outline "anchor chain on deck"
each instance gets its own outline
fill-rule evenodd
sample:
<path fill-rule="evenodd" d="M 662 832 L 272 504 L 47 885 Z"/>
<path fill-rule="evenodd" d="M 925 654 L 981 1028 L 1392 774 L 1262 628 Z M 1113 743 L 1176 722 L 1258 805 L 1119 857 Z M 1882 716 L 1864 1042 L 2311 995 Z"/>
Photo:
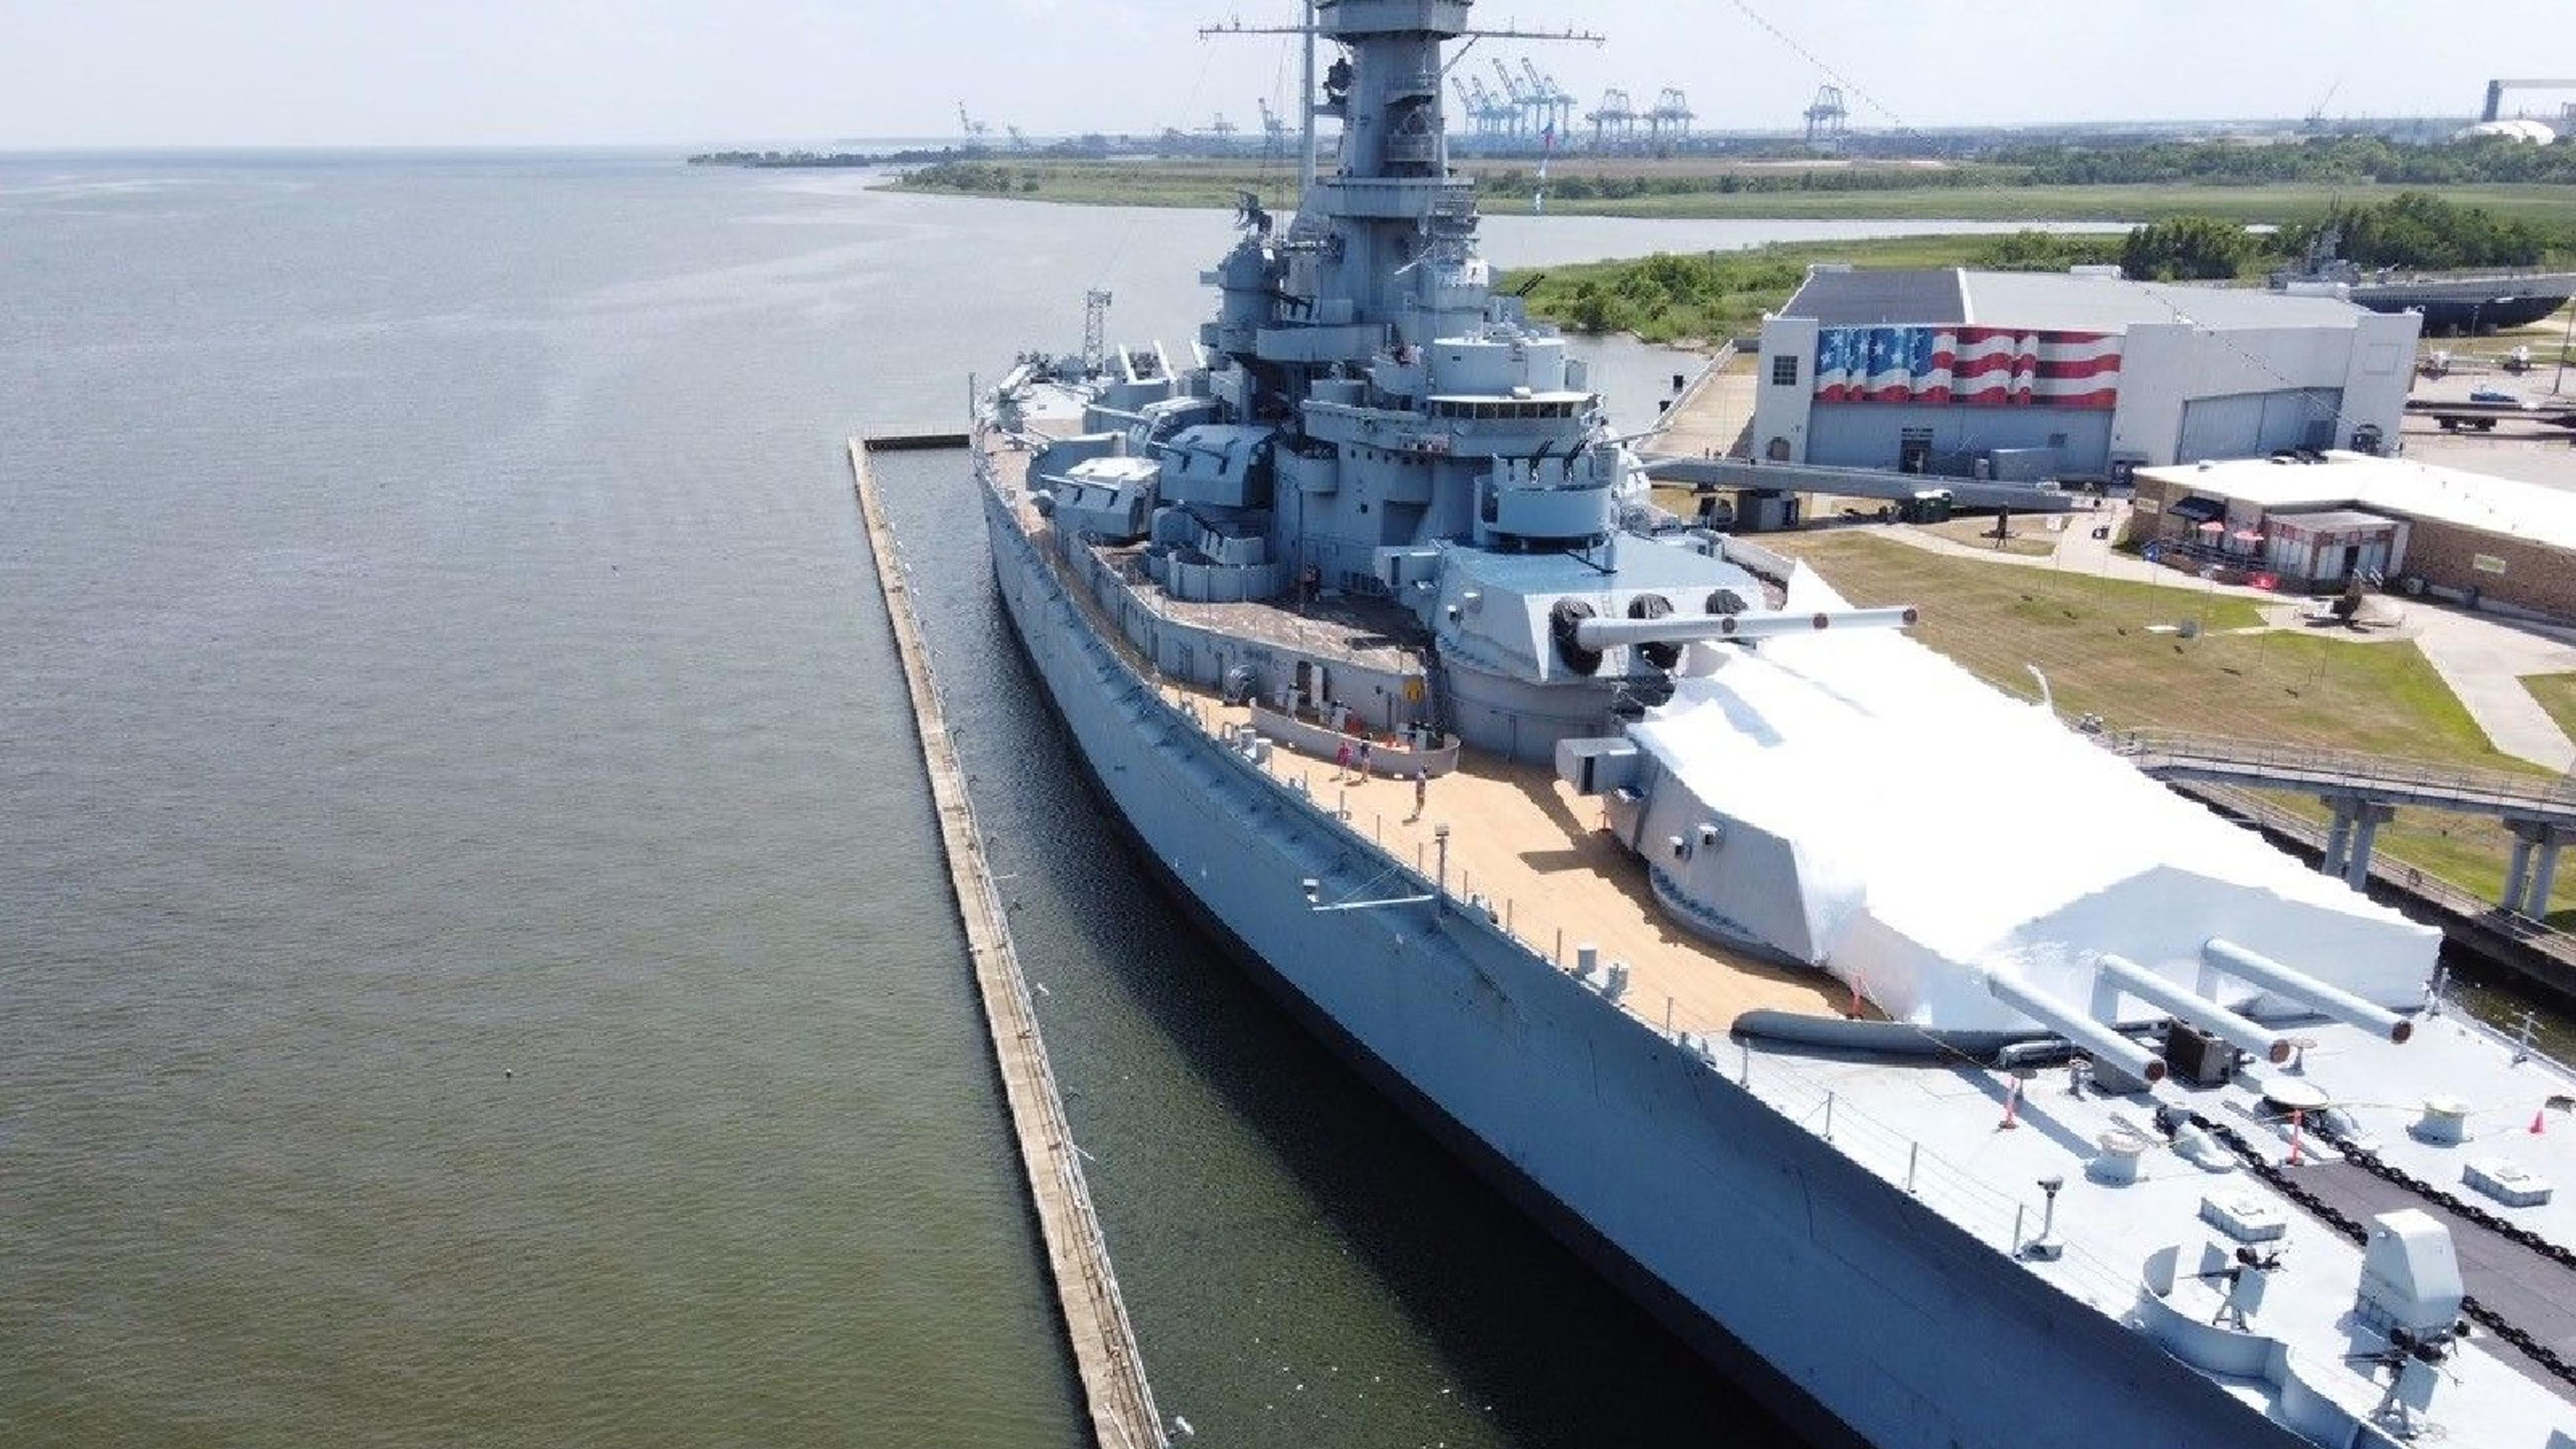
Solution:
<path fill-rule="evenodd" d="M 2411 1175 L 2321 1124 L 2318 1134 L 2355 1165 L 2568 1267 L 2576 1268 L 2576 1253 Z M 2184 1114 L 2189 1122 L 2214 1136 L 2241 1160 L 2247 1170 L 2357 1246 L 2367 1243 L 2367 1226 L 2301 1183 L 2287 1169 L 2266 1159 L 2240 1130 L 2194 1111 Z M 2472 1296 L 2463 1297 L 2462 1312 L 2469 1319 L 2522 1352 L 2530 1360 L 2564 1382 L 2576 1386 L 2576 1363 Z"/>

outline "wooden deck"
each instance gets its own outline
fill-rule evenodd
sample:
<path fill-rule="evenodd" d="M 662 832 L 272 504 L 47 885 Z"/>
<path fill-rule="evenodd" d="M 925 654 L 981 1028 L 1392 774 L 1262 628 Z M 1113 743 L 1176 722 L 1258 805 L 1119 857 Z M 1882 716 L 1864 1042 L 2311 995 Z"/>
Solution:
<path fill-rule="evenodd" d="M 1273 773 L 1284 779 L 1303 777 L 1317 803 L 1347 809 L 1350 825 L 1429 874 L 1436 864 L 1435 827 L 1449 825 L 1449 884 L 1453 894 L 1486 896 L 1514 935 L 1560 962 L 1571 962 L 1579 945 L 1596 946 L 1601 963 L 1626 962 L 1632 970 L 1626 1005 L 1643 1019 L 1678 1030 L 1722 1034 L 1742 1012 L 1763 1008 L 1839 1017 L 1851 1003 L 1845 989 L 1821 971 L 1784 968 L 1702 939 L 1674 923 L 1654 899 L 1643 862 L 1603 829 L 1599 805 L 1576 795 L 1547 769 L 1465 752 L 1458 772 L 1424 782 L 1425 811 L 1414 817 L 1414 782 L 1400 779 L 1340 777 L 1331 759 L 1314 760 L 1282 750 L 1273 754 Z M 1167 698 L 1188 700 L 1208 720 L 1247 724 L 1250 712 L 1201 692 L 1165 685 Z"/>

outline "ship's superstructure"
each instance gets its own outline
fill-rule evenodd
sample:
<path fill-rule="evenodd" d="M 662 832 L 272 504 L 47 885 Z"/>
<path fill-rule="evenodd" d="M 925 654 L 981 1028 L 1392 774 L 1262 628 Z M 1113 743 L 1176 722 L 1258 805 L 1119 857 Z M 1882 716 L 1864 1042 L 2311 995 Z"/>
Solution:
<path fill-rule="evenodd" d="M 1440 48 L 1467 30 L 1465 0 L 1318 0 L 1312 27 L 1339 52 L 1313 100 L 1341 139 L 1284 227 L 1246 201 L 1240 240 L 1206 277 L 1220 301 L 1188 366 L 1156 347 L 1024 362 L 978 404 L 976 466 L 1005 604 L 1091 775 L 1157 869 L 1321 1033 L 1677 1327 L 1821 1433 L 1884 1445 L 2469 1443 L 2559 1449 L 2576 1436 L 2576 1203 L 2559 1204 L 2524 1118 L 2576 1093 L 2576 1077 L 2460 1018 L 2426 1011 L 2437 937 L 2281 856 L 1902 636 L 1911 609 L 1853 609 L 1803 568 L 1660 514 L 1564 340 L 1489 287 L 1468 186 L 1446 173 Z"/>

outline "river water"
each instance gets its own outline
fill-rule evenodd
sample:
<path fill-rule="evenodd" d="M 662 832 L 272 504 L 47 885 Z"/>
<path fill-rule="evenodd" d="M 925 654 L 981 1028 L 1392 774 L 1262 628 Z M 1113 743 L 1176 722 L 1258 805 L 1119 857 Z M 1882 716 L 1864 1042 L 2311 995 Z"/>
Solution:
<path fill-rule="evenodd" d="M 1074 1444 L 1084 1432 L 1013 1165 L 841 449 L 851 432 L 958 423 L 969 371 L 1078 342 L 1084 288 L 1111 287 L 1115 335 L 1187 344 L 1226 218 L 868 194 L 851 179 L 686 169 L 659 155 L 0 157 L 0 1063 L 0 1441 L 12 1444 Z M 1173 916 L 1103 829 L 1000 626 L 959 470 L 912 458 L 888 477 L 1109 1233 L 1163 1405 L 1223 1444 L 1786 1443 L 1775 1428 L 1324 1057 Z M 1504 219 L 1489 230 L 1504 265 L 1835 233 L 1832 225 Z M 1596 372 L 1642 421 L 1677 359 L 1634 345 L 1596 347 Z"/>

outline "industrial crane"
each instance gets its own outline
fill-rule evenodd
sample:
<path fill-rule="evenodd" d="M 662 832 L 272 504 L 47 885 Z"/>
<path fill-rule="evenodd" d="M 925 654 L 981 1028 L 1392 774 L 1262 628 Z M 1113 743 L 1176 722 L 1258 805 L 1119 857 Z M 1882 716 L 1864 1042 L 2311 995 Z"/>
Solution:
<path fill-rule="evenodd" d="M 1848 113 L 1840 87 L 1832 84 L 1820 85 L 1813 102 L 1803 113 L 1806 125 L 1805 138 L 1808 144 L 1830 148 L 1839 146 L 1844 136 Z"/>
<path fill-rule="evenodd" d="M 2576 79 L 2497 79 L 2488 81 L 2481 120 L 2491 122 L 2500 119 L 2504 94 L 2510 90 L 2576 90 Z"/>
<path fill-rule="evenodd" d="M 1529 92 L 1525 90 L 1502 57 L 1491 57 L 1493 67 L 1502 84 L 1512 112 L 1511 135 L 1533 134 L 1544 121 L 1533 116 L 1533 104 L 1544 105 L 1543 101 L 1535 102 Z"/>
<path fill-rule="evenodd" d="M 988 134 L 990 128 L 987 123 L 975 120 L 969 114 L 962 99 L 958 104 L 958 115 L 965 134 L 968 138 L 979 140 Z"/>
<path fill-rule="evenodd" d="M 1534 101 L 1543 110 L 1545 126 L 1554 129 L 1562 136 L 1575 98 L 1562 90 L 1550 77 L 1541 74 L 1528 57 L 1523 56 L 1520 64 Z"/>
<path fill-rule="evenodd" d="M 1656 104 L 1646 115 L 1651 139 L 1658 142 L 1687 139 L 1695 113 L 1690 109 L 1683 89 L 1666 87 L 1660 92 Z"/>
<path fill-rule="evenodd" d="M 1605 91 L 1597 108 L 1585 116 L 1594 128 L 1594 141 L 1597 148 L 1632 140 L 1637 115 L 1624 89 L 1612 88 Z"/>

